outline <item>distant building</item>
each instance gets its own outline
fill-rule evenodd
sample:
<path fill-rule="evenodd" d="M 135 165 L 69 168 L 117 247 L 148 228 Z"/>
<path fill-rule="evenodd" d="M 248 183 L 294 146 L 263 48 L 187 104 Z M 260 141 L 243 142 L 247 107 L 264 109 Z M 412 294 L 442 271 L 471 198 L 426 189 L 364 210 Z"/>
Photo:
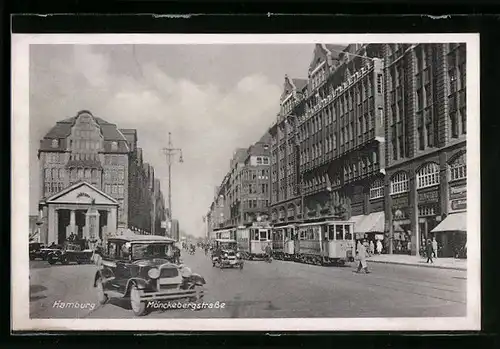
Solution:
<path fill-rule="evenodd" d="M 270 157 L 270 136 L 267 132 L 260 140 L 248 148 L 241 148 L 236 150 L 230 162 L 230 169 L 222 181 L 220 185 L 216 187 L 213 201 L 206 216 L 207 224 L 207 234 L 209 237 L 214 230 L 251 224 L 259 219 L 268 220 L 270 185 L 269 179 Z"/>
<path fill-rule="evenodd" d="M 79 111 L 76 116 L 60 121 L 41 139 L 38 153 L 40 168 L 40 196 L 39 207 L 41 211 L 41 219 L 47 221 L 47 229 L 42 231 L 41 243 L 62 243 L 72 232 L 82 238 L 95 239 L 102 239 L 109 234 L 115 234 L 118 227 L 139 227 L 145 232 L 151 232 L 150 212 L 152 205 L 146 205 L 153 193 L 151 184 L 154 179 L 153 167 L 142 165 L 142 154 L 137 147 L 137 135 L 135 130 L 119 130 L 116 125 L 94 116 L 88 111 Z M 95 223 L 91 210 L 92 206 L 98 213 Z"/>

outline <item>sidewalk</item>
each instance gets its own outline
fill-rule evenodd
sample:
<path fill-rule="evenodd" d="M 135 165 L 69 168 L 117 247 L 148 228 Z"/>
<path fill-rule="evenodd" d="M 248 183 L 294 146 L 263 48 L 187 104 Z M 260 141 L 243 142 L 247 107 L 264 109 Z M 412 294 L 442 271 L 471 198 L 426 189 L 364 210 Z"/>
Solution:
<path fill-rule="evenodd" d="M 436 268 L 446 269 L 461 270 L 467 270 L 467 259 L 441 258 L 433 259 L 434 264 L 426 263 L 426 257 L 425 259 L 419 256 L 402 255 L 394 254 L 393 255 L 387 254 L 383 254 L 381 255 L 374 255 L 367 258 L 367 262 L 392 264 L 407 265 L 423 267 Z"/>

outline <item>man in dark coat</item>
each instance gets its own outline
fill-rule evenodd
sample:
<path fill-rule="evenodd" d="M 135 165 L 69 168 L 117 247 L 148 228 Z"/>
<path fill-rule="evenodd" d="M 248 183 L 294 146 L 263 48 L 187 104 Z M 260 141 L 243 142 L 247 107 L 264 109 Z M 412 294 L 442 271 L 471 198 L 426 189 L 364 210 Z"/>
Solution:
<path fill-rule="evenodd" d="M 433 264 L 433 260 L 432 257 L 433 253 L 433 249 L 432 244 L 430 239 L 428 239 L 425 247 L 426 249 L 427 260 L 426 263 L 427 263 L 431 262 L 429 263 Z"/>

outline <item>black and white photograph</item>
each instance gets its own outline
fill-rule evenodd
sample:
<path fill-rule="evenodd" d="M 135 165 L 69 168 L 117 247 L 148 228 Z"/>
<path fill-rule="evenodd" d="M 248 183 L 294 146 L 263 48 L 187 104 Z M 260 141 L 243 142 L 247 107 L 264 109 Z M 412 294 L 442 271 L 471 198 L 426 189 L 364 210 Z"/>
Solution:
<path fill-rule="evenodd" d="M 480 328 L 480 300 L 479 34 L 348 34 L 291 35 L 104 34 L 12 35 L 12 44 L 12 310 L 13 330 L 153 330 L 157 331 L 224 330 L 475 330 Z"/>

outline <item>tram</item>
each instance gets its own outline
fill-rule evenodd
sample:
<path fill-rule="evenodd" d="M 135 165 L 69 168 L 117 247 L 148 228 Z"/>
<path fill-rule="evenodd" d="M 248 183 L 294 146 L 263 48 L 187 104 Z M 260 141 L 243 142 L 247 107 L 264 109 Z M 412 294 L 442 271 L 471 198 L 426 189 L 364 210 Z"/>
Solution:
<path fill-rule="evenodd" d="M 272 242 L 273 258 L 280 260 L 294 260 L 295 250 L 295 245 L 296 225 L 287 225 L 285 226 L 277 227 L 272 229 Z"/>
<path fill-rule="evenodd" d="M 250 227 L 239 227 L 235 229 L 236 239 L 238 243 L 238 249 L 242 254 L 245 259 L 263 258 L 265 256 L 267 245 L 272 248 L 271 225 L 255 223 Z"/>
<path fill-rule="evenodd" d="M 355 256 L 354 223 L 347 221 L 327 221 L 323 222 L 307 223 L 296 225 L 291 225 L 273 228 L 273 253 L 276 259 L 292 260 L 298 262 L 320 265 L 327 265 L 332 264 L 343 265 L 347 261 L 353 261 Z"/>

